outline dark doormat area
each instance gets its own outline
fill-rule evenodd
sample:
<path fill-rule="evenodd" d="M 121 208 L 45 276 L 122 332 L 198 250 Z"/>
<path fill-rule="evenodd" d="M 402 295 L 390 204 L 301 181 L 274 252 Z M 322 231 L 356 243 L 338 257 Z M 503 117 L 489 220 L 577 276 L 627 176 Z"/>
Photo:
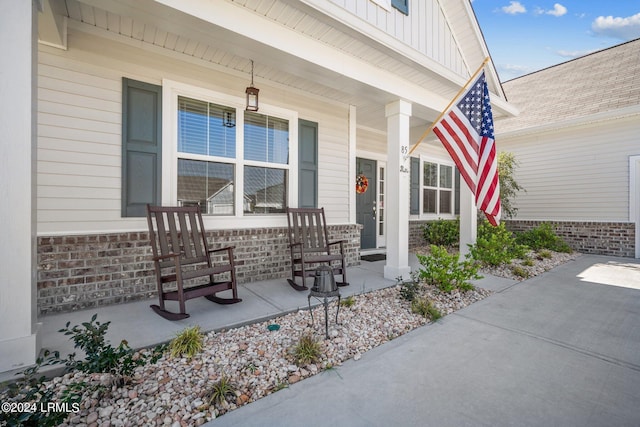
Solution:
<path fill-rule="evenodd" d="M 372 255 L 367 255 L 361 256 L 361 260 L 364 261 L 372 262 L 377 261 L 386 260 L 386 254 L 370 254 Z"/>

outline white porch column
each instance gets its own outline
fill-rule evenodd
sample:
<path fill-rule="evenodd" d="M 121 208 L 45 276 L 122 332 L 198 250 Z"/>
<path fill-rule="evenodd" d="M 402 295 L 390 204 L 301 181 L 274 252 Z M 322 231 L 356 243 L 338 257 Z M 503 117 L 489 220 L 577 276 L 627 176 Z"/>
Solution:
<path fill-rule="evenodd" d="M 394 280 L 399 277 L 409 279 L 410 268 L 408 264 L 409 196 L 410 179 L 408 161 L 404 157 L 408 152 L 410 141 L 410 125 L 409 121 L 412 111 L 411 103 L 401 100 L 386 105 L 387 129 L 387 181 L 386 206 L 387 235 L 386 237 L 387 257 L 384 273 L 385 278 Z"/>
<path fill-rule="evenodd" d="M 0 146 L 0 222 L 3 226 L 0 250 L 0 373 L 35 363 L 39 347 L 37 336 L 36 287 L 36 180 L 36 126 L 37 110 L 36 106 L 37 70 L 37 10 L 36 1 L 0 0 L 0 50 L 2 54 L 0 69 L 0 126 L 2 130 Z"/>
<path fill-rule="evenodd" d="M 475 197 L 465 182 L 461 179 L 460 190 L 460 245 L 459 250 L 461 260 L 469 252 L 469 248 L 468 245 L 476 244 L 477 234 L 477 210 L 475 202 Z"/>

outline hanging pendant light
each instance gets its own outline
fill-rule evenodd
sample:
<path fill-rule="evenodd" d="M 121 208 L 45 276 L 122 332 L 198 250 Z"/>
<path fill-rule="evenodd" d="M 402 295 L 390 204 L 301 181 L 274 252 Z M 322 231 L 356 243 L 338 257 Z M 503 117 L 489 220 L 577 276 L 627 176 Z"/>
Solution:
<path fill-rule="evenodd" d="M 252 59 L 251 62 L 251 85 L 246 88 L 246 111 L 258 111 L 259 107 L 258 101 L 258 97 L 259 89 L 254 87 L 254 79 L 253 81 L 254 73 L 254 64 Z"/>

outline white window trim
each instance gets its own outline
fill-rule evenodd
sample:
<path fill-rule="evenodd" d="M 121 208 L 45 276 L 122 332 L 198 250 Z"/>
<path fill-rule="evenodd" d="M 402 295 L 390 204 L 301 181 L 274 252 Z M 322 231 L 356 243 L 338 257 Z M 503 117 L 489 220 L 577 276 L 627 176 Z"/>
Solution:
<path fill-rule="evenodd" d="M 178 119 L 178 95 L 230 107 L 236 109 L 236 140 L 236 157 L 232 159 L 225 157 L 224 161 L 236 165 L 235 175 L 237 188 L 244 188 L 244 181 L 243 165 L 265 166 L 264 162 L 244 161 L 239 164 L 237 160 L 244 158 L 244 128 L 245 96 L 235 96 L 164 78 L 162 84 L 163 91 L 162 108 L 162 199 L 164 205 L 177 205 L 177 199 Z M 297 206 L 298 200 L 298 112 L 267 104 L 261 103 L 259 113 L 289 120 L 289 164 L 282 167 L 288 171 L 288 186 L 287 202 L 289 206 Z M 206 226 L 220 228 L 261 226 L 259 227 L 280 226 L 286 224 L 286 215 L 243 215 L 243 195 L 241 191 L 235 191 L 235 215 L 223 216 L 202 215 Z"/>
<path fill-rule="evenodd" d="M 453 219 L 457 218 L 455 211 L 455 163 L 449 159 L 438 157 L 420 155 L 420 180 L 419 203 L 420 210 L 419 217 L 422 220 Z M 449 166 L 453 167 L 452 186 L 452 201 L 451 214 L 431 213 L 423 213 L 424 183 L 424 163 L 434 163 L 438 164 L 438 172 L 440 165 Z M 439 197 L 437 201 L 439 210 Z"/>

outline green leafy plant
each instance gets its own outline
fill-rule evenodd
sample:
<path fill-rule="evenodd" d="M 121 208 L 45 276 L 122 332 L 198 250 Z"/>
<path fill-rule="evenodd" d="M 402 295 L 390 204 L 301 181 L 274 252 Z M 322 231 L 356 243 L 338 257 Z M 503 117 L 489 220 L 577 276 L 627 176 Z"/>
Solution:
<path fill-rule="evenodd" d="M 525 257 L 522 261 L 522 265 L 527 266 L 534 266 L 535 264 L 534 260 L 527 256 L 525 256 Z"/>
<path fill-rule="evenodd" d="M 295 363 L 299 366 L 303 366 L 308 364 L 317 362 L 320 358 L 322 350 L 320 342 L 315 339 L 311 334 L 307 333 L 302 335 L 297 343 L 293 348 L 293 355 Z"/>
<path fill-rule="evenodd" d="M 527 270 L 520 266 L 514 265 L 511 270 L 512 270 L 512 273 L 517 276 L 523 278 L 527 278 L 529 277 L 529 273 Z"/>
<path fill-rule="evenodd" d="M 114 348 L 105 338 L 110 322 L 101 323 L 97 321 L 97 314 L 94 314 L 90 321 L 69 328 L 70 322 L 66 322 L 66 327 L 58 330 L 65 335 L 70 335 L 74 343 L 74 347 L 82 350 L 85 354 L 85 360 L 75 360 L 75 353 L 69 355 L 65 363 L 68 368 L 79 370 L 86 373 L 112 373 L 123 379 L 132 375 L 136 367 L 143 366 L 149 362 L 154 363 L 161 357 L 164 350 L 162 346 L 156 347 L 151 354 L 138 354 L 130 348 L 126 340 L 122 340 L 118 346 Z"/>
<path fill-rule="evenodd" d="M 449 254 L 444 246 L 431 245 L 431 252 L 429 256 L 421 255 L 417 255 L 419 261 L 422 266 L 419 271 L 420 278 L 428 284 L 437 286 L 441 291 L 449 293 L 455 289 L 459 289 L 465 291 L 474 289 L 473 285 L 468 281 L 481 278 L 478 274 L 478 267 L 468 258 L 460 262 L 458 254 Z"/>
<path fill-rule="evenodd" d="M 349 296 L 342 300 L 341 299 L 340 305 L 343 307 L 352 307 L 355 303 L 355 299 L 353 296 Z"/>
<path fill-rule="evenodd" d="M 191 358 L 202 350 L 203 346 L 203 335 L 200 330 L 200 327 L 196 325 L 192 327 L 186 328 L 177 334 L 177 336 L 170 342 L 168 347 L 171 357 L 184 357 Z"/>
<path fill-rule="evenodd" d="M 236 394 L 236 387 L 226 375 L 224 375 L 211 386 L 211 388 L 207 394 L 207 399 L 210 405 L 221 404 L 225 401 L 235 398 Z"/>
<path fill-rule="evenodd" d="M 539 251 L 538 250 L 537 255 L 539 259 L 548 259 L 552 257 L 552 252 L 546 249 L 543 249 Z"/>
<path fill-rule="evenodd" d="M 413 300 L 411 304 L 411 311 L 416 314 L 422 315 L 424 317 L 433 321 L 435 321 L 441 318 L 442 314 L 432 302 L 432 301 L 425 297 L 421 297 Z"/>
<path fill-rule="evenodd" d="M 477 239 L 476 243 L 470 247 L 470 254 L 473 259 L 483 265 L 497 266 L 497 265 L 510 263 L 513 259 L 522 258 L 526 255 L 527 247 L 517 243 L 515 238 L 511 232 L 506 229 L 504 223 L 494 227 L 487 221 L 483 221 L 478 225 Z"/>
<path fill-rule="evenodd" d="M 543 223 L 527 231 L 521 232 L 516 234 L 516 239 L 519 244 L 522 244 L 527 246 L 533 250 L 538 251 L 542 249 L 546 249 L 558 252 L 565 252 L 570 253 L 572 250 L 569 245 L 558 236 L 550 223 Z"/>
<path fill-rule="evenodd" d="M 515 179 L 515 170 L 518 165 L 518 163 L 513 153 L 505 152 L 500 152 L 498 155 L 498 167 L 501 205 L 502 215 L 504 219 L 514 218 L 518 209 L 515 207 L 513 199 L 519 191 L 526 191 Z"/>
<path fill-rule="evenodd" d="M 426 242 L 434 245 L 450 247 L 457 245 L 459 242 L 459 234 L 460 226 L 459 219 L 449 220 L 438 219 L 438 220 L 427 222 L 423 227 L 423 235 Z"/>
<path fill-rule="evenodd" d="M 60 403 L 64 404 L 71 408 L 80 403 L 82 395 L 82 387 L 70 385 L 62 395 L 56 396 L 53 389 L 46 386 L 46 379 L 44 375 L 38 376 L 39 369 L 44 366 L 49 366 L 64 363 L 58 352 L 52 352 L 43 349 L 43 356 L 39 357 L 34 365 L 17 374 L 23 376 L 18 381 L 8 384 L 6 393 L 3 397 L 3 403 L 20 403 L 23 409 L 26 405 L 34 410 L 21 412 L 13 411 L 0 411 L 0 425 L 17 426 L 57 426 L 63 423 L 68 416 L 67 412 L 41 411 L 41 407 L 48 408 L 50 403 L 54 403 L 60 407 Z"/>
<path fill-rule="evenodd" d="M 406 282 L 402 280 L 402 277 L 398 277 L 397 280 L 400 286 L 400 295 L 402 299 L 409 301 L 413 301 L 416 296 L 419 292 L 420 288 L 419 284 L 416 280 L 406 281 Z"/>

